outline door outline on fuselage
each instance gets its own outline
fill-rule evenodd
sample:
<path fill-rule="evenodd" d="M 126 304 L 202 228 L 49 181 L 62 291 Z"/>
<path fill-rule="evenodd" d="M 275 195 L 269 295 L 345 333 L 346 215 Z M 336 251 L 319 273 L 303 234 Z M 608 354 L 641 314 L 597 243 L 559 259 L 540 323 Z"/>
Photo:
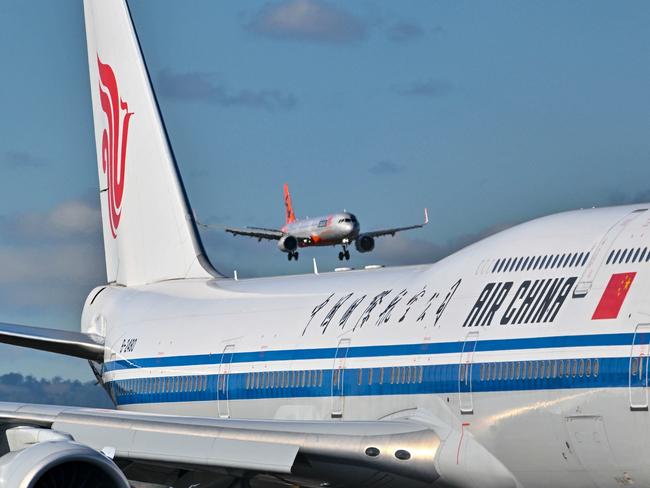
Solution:
<path fill-rule="evenodd" d="M 647 210 L 646 207 L 634 210 L 623 217 L 607 230 L 596 246 L 592 249 L 591 254 L 586 266 L 575 287 L 573 294 L 574 297 L 585 297 L 592 287 L 593 282 L 613 245 L 628 225 L 635 221 L 639 216 L 644 214 Z"/>
<path fill-rule="evenodd" d="M 331 418 L 342 418 L 344 410 L 344 382 L 345 364 L 350 347 L 351 339 L 344 338 L 339 341 L 335 354 L 333 362 L 331 380 Z"/>
<path fill-rule="evenodd" d="M 635 329 L 633 340 L 630 352 L 629 365 L 629 381 L 628 385 L 630 410 L 635 411 L 648 411 L 648 381 L 649 377 L 648 373 L 650 358 L 650 324 L 638 324 Z"/>
<path fill-rule="evenodd" d="M 216 386 L 217 406 L 219 418 L 230 418 L 229 399 L 229 381 L 231 366 L 234 350 L 234 344 L 229 344 L 224 347 L 220 360 Z"/>
<path fill-rule="evenodd" d="M 474 414 L 472 383 L 472 374 L 474 361 L 474 357 L 479 335 L 479 331 L 473 331 L 468 333 L 463 342 L 463 346 L 461 351 L 458 372 L 458 380 L 459 402 L 460 414 Z"/>

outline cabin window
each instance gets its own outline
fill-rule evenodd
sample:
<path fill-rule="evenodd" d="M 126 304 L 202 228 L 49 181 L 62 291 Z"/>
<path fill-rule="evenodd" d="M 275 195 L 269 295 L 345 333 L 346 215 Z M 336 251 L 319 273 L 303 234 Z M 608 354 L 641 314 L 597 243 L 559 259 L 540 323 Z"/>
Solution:
<path fill-rule="evenodd" d="M 319 370 L 319 375 L 318 386 L 322 386 L 323 382 L 323 370 Z"/>
<path fill-rule="evenodd" d="M 380 385 L 382 385 L 384 381 L 384 367 L 380 368 L 380 376 L 379 381 Z"/>
<path fill-rule="evenodd" d="M 636 262 L 638 257 L 639 257 L 639 255 L 641 251 L 640 247 L 639 249 L 638 247 L 634 255 L 633 262 Z"/>
<path fill-rule="evenodd" d="M 592 362 L 591 364 L 591 359 L 587 359 L 586 361 L 585 368 L 585 375 L 586 377 L 590 377 L 591 375 L 591 368 Z"/>
<path fill-rule="evenodd" d="M 421 366 L 419 367 L 418 378 L 418 382 L 421 383 L 423 382 L 423 366 Z"/>
<path fill-rule="evenodd" d="M 624 251 L 620 261 L 621 263 L 625 260 L 626 263 L 628 263 L 632 254 L 632 251 L 627 249 Z M 625 259 L 626 255 L 628 257 Z M 629 255 L 628 253 L 629 251 Z"/>
<path fill-rule="evenodd" d="M 362 381 L 363 371 L 364 370 L 360 369 L 358 371 L 358 385 L 361 385 Z"/>
<path fill-rule="evenodd" d="M 485 363 L 481 363 L 480 366 L 480 381 L 484 381 L 485 375 Z"/>
<path fill-rule="evenodd" d="M 521 376 L 520 377 L 521 369 L 521 363 L 522 362 L 518 361 L 516 363 L 516 371 L 515 376 L 517 380 L 519 380 Z"/>
<path fill-rule="evenodd" d="M 498 270 L 497 272 L 499 272 L 503 271 L 504 268 L 506 263 L 506 259 L 502 259 Z"/>
<path fill-rule="evenodd" d="M 498 260 L 496 261 L 492 270 L 492 273 L 495 273 L 500 263 L 500 259 L 496 259 Z"/>
<path fill-rule="evenodd" d="M 368 385 L 372 385 L 373 379 L 373 368 L 370 368 L 368 372 Z"/>
<path fill-rule="evenodd" d="M 587 252 L 585 255 L 584 259 L 582 263 L 583 266 L 587 261 L 590 255 L 590 252 Z"/>
<path fill-rule="evenodd" d="M 593 375 L 594 377 L 598 377 L 599 371 L 599 360 L 597 357 L 595 360 L 594 358 L 593 369 Z"/>
<path fill-rule="evenodd" d="M 572 362 L 571 376 L 574 378 L 576 377 L 577 373 L 577 359 L 573 359 Z"/>
<path fill-rule="evenodd" d="M 639 260 L 640 262 L 643 261 L 645 255 L 647 251 L 647 247 L 645 248 L 644 248 L 640 256 L 639 255 Z"/>
<path fill-rule="evenodd" d="M 581 379 L 584 375 L 584 370 L 585 368 L 584 359 L 580 358 L 579 363 L 578 375 Z"/>

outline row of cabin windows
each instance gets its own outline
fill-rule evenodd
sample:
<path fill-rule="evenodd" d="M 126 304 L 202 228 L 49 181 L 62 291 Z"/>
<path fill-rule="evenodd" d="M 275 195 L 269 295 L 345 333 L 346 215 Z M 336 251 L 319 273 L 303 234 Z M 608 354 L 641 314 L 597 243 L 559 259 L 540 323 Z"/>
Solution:
<path fill-rule="evenodd" d="M 607 259 L 606 264 L 619 264 L 624 263 L 650 261 L 650 254 L 647 247 L 643 248 L 621 249 L 611 251 Z"/>
<path fill-rule="evenodd" d="M 370 385 L 377 384 L 381 385 L 385 383 L 394 384 L 414 384 L 423 382 L 423 366 L 400 366 L 396 367 L 378 368 L 359 369 L 357 375 L 357 385 L 365 384 Z M 335 386 L 338 385 L 338 378 L 335 372 L 334 378 Z"/>
<path fill-rule="evenodd" d="M 114 387 L 116 394 L 121 395 L 150 394 L 192 392 L 198 392 L 207 391 L 207 376 L 198 375 L 200 376 L 181 376 L 165 377 L 143 378 L 136 378 L 114 382 Z"/>
<path fill-rule="evenodd" d="M 247 390 L 252 389 L 264 389 L 306 387 L 313 387 L 322 386 L 323 382 L 323 370 L 303 370 L 301 371 L 273 371 L 255 372 L 247 373 L 245 387 Z M 222 381 L 221 388 L 225 388 Z"/>
<path fill-rule="evenodd" d="M 547 379 L 585 377 L 598 377 L 600 368 L 599 359 L 568 359 L 527 361 L 480 363 L 480 381 L 518 380 L 533 379 Z M 460 369 L 460 378 L 467 378 L 469 368 L 463 364 Z"/>
<path fill-rule="evenodd" d="M 586 263 L 590 253 L 581 252 L 579 253 L 570 253 L 539 256 L 504 258 L 498 259 L 493 266 L 492 273 L 549 269 L 582 266 Z"/>

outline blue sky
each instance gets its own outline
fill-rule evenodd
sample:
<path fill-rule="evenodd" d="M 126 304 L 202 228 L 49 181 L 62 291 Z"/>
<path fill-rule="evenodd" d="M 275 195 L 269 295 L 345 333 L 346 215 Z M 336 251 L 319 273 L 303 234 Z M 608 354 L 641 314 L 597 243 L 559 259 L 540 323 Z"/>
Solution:
<path fill-rule="evenodd" d="M 427 1 L 392 2 L 299 0 L 260 2 L 186 2 L 131 0 L 130 6 L 191 202 L 201 220 L 214 224 L 280 226 L 283 218 L 281 184 L 290 183 L 297 215 L 306 217 L 344 209 L 356 212 L 364 229 L 419 222 L 423 207 L 428 206 L 432 223 L 423 230 L 379 241 L 375 253 L 361 256 L 353 252 L 351 265 L 430 262 L 488 233 L 537 216 L 567 209 L 650 200 L 650 4 L 646 2 L 487 2 Z M 0 2 L 0 59 L 4 60 L 0 85 L 0 203 L 0 320 L 72 329 L 78 328 L 80 310 L 88 290 L 105 280 L 97 197 L 97 181 L 81 0 Z M 313 255 L 323 270 L 338 264 L 335 249 L 303 251 L 299 263 L 288 263 L 273 245 L 211 231 L 203 235 L 210 256 L 219 270 L 250 276 L 310 271 Z M 1 346 L 0 373 L 10 371 L 87 379 L 90 375 L 84 362 Z"/>

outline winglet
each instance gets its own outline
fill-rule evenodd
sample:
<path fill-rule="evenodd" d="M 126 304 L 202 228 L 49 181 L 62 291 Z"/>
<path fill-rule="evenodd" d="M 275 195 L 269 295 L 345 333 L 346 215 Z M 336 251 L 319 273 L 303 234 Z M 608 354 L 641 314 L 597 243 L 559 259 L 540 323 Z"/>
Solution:
<path fill-rule="evenodd" d="M 319 273 L 317 265 L 316 259 L 314 256 L 313 261 L 313 271 L 315 275 L 318 275 Z"/>
<path fill-rule="evenodd" d="M 424 224 L 422 225 L 427 225 L 429 223 L 428 210 L 425 206 L 424 211 L 424 217 L 425 215 Z"/>

